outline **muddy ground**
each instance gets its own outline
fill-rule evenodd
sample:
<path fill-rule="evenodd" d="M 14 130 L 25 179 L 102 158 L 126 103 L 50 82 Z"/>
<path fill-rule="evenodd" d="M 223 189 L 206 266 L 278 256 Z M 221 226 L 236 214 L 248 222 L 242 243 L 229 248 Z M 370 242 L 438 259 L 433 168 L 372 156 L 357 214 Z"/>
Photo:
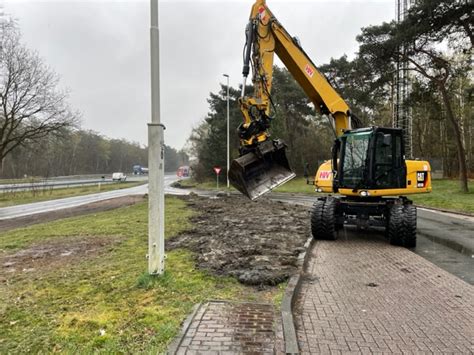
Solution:
<path fill-rule="evenodd" d="M 180 248 L 190 249 L 196 253 L 198 267 L 209 271 L 213 274 L 231 276 L 235 277 L 242 283 L 250 285 L 274 285 L 286 280 L 298 270 L 297 261 L 298 256 L 304 249 L 304 244 L 309 236 L 309 212 L 307 208 L 269 200 L 263 197 L 254 202 L 240 196 L 222 196 L 218 198 L 204 198 L 193 195 L 182 197 L 197 213 L 192 219 L 194 227 L 167 242 L 167 249 Z"/>
<path fill-rule="evenodd" d="M 180 197 L 197 213 L 191 220 L 193 228 L 167 241 L 165 249 L 185 248 L 194 251 L 198 267 L 216 275 L 236 277 L 242 283 L 255 286 L 274 285 L 286 280 L 298 271 L 297 258 L 304 249 L 304 244 L 309 236 L 309 212 L 307 208 L 270 200 L 263 197 L 253 202 L 241 196 L 221 196 L 217 198 L 200 197 L 193 195 Z M 34 273 L 43 270 L 60 266 L 87 257 L 98 255 L 106 248 L 119 241 L 116 237 L 95 238 L 61 239 L 34 244 L 27 248 L 12 254 L 0 255 L 0 281 L 17 274 Z M 112 209 L 133 204 L 143 200 L 143 196 L 129 196 L 94 203 L 74 208 L 50 212 L 14 219 L 0 221 L 0 232 L 33 224 Z"/>

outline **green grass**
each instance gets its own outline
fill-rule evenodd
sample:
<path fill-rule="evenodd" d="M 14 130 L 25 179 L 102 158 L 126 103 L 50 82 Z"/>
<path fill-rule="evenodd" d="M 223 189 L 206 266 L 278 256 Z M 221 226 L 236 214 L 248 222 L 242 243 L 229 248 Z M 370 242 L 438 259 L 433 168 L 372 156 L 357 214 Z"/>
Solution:
<path fill-rule="evenodd" d="M 45 267 L 28 273 L 22 272 L 14 276 L 0 269 L 0 348 L 2 353 L 46 353 L 58 351 L 69 353 L 161 353 L 179 330 L 181 324 L 195 303 L 211 299 L 255 300 L 279 303 L 284 286 L 260 292 L 240 284 L 234 279 L 215 277 L 196 269 L 192 254 L 184 250 L 168 251 L 165 274 L 160 277 L 152 277 L 147 274 L 147 203 L 143 203 L 89 216 L 76 217 L 15 230 L 3 234 L 0 240 L 0 257 L 42 243 L 62 242 L 65 249 L 76 241 L 98 238 L 115 241 L 106 246 L 99 255 L 87 255 L 74 262 L 65 262 L 59 267 Z M 188 219 L 192 214 L 183 201 L 169 196 L 166 200 L 166 236 L 170 237 L 191 226 Z"/>
<path fill-rule="evenodd" d="M 412 195 L 408 196 L 411 199 L 418 205 L 422 206 L 431 207 L 447 210 L 460 212 L 474 214 L 474 180 L 469 180 L 470 189 L 470 193 L 461 193 L 459 186 L 459 180 L 439 179 L 431 181 L 433 189 L 431 193 L 425 194 Z"/>
<path fill-rule="evenodd" d="M 306 179 L 302 177 L 297 177 L 293 179 L 274 190 L 275 192 L 294 193 L 299 193 L 310 194 L 314 193 L 314 185 L 310 184 L 307 184 Z"/>
<path fill-rule="evenodd" d="M 120 182 L 122 183 L 101 184 L 100 189 L 98 185 L 93 185 L 77 187 L 52 189 L 47 187 L 43 188 L 38 188 L 34 190 L 24 191 L 16 191 L 14 190 L 0 193 L 0 208 L 14 205 L 30 203 L 56 199 L 68 197 L 84 195 L 94 193 L 122 189 L 137 186 L 147 182 Z"/>
<path fill-rule="evenodd" d="M 215 180 L 211 180 L 202 182 L 198 182 L 192 178 L 180 180 L 179 181 L 182 187 L 187 188 L 194 188 L 204 190 L 222 190 L 227 188 L 226 184 L 227 184 L 225 177 L 223 177 L 219 182 L 219 189 L 217 189 L 217 181 Z M 236 191 L 231 185 L 230 188 L 232 191 Z"/>

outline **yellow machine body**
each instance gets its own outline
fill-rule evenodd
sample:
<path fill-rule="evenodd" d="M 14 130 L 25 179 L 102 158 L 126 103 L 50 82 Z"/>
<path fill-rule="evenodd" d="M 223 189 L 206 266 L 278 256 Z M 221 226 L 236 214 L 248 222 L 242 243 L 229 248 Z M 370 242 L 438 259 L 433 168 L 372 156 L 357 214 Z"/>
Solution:
<path fill-rule="evenodd" d="M 431 177 L 431 168 L 429 162 L 425 161 L 411 160 L 405 160 L 407 173 L 406 176 L 406 188 L 386 189 L 364 189 L 362 188 L 357 190 L 346 188 L 339 188 L 337 193 L 347 196 L 372 197 L 394 196 L 427 193 L 432 192 Z M 314 179 L 315 192 L 322 193 L 334 193 L 333 179 L 332 161 L 328 160 L 319 166 Z M 426 178 L 424 173 L 421 177 L 420 172 L 426 172 Z"/>

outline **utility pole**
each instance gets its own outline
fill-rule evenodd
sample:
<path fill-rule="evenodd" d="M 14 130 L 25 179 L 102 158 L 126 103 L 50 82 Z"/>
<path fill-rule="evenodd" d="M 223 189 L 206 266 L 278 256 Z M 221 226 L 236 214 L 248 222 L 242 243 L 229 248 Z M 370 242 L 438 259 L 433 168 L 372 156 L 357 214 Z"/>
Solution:
<path fill-rule="evenodd" d="M 230 187 L 229 177 L 230 161 L 230 152 L 229 133 L 229 75 L 227 74 L 223 74 L 223 76 L 227 78 L 227 189 L 231 188 Z"/>
<path fill-rule="evenodd" d="M 159 50 L 158 7 L 158 0 L 150 0 L 150 18 L 151 22 L 150 33 L 150 53 L 151 75 L 151 123 L 148 123 L 149 185 L 149 193 L 148 252 L 148 272 L 152 275 L 161 275 L 164 271 L 164 217 L 165 213 L 164 206 L 164 131 L 165 127 L 160 122 L 160 101 Z"/>

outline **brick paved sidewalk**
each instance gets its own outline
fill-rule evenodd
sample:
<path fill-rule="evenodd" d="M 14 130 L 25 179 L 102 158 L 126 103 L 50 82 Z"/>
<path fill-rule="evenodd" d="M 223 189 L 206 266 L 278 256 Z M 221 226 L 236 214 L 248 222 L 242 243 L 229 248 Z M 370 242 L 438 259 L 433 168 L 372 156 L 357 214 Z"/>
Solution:
<path fill-rule="evenodd" d="M 269 304 L 239 303 L 213 301 L 200 306 L 177 348 L 176 354 L 238 354 L 242 353 L 249 354 L 272 354 L 276 352 L 276 348 L 283 348 L 282 332 L 278 317 L 273 306 Z"/>
<path fill-rule="evenodd" d="M 406 353 L 474 353 L 474 287 L 439 268 L 421 257 L 406 249 L 389 245 L 385 240 L 357 238 L 346 231 L 346 240 L 316 242 L 304 277 L 294 313 L 298 339 L 302 353 Z"/>

